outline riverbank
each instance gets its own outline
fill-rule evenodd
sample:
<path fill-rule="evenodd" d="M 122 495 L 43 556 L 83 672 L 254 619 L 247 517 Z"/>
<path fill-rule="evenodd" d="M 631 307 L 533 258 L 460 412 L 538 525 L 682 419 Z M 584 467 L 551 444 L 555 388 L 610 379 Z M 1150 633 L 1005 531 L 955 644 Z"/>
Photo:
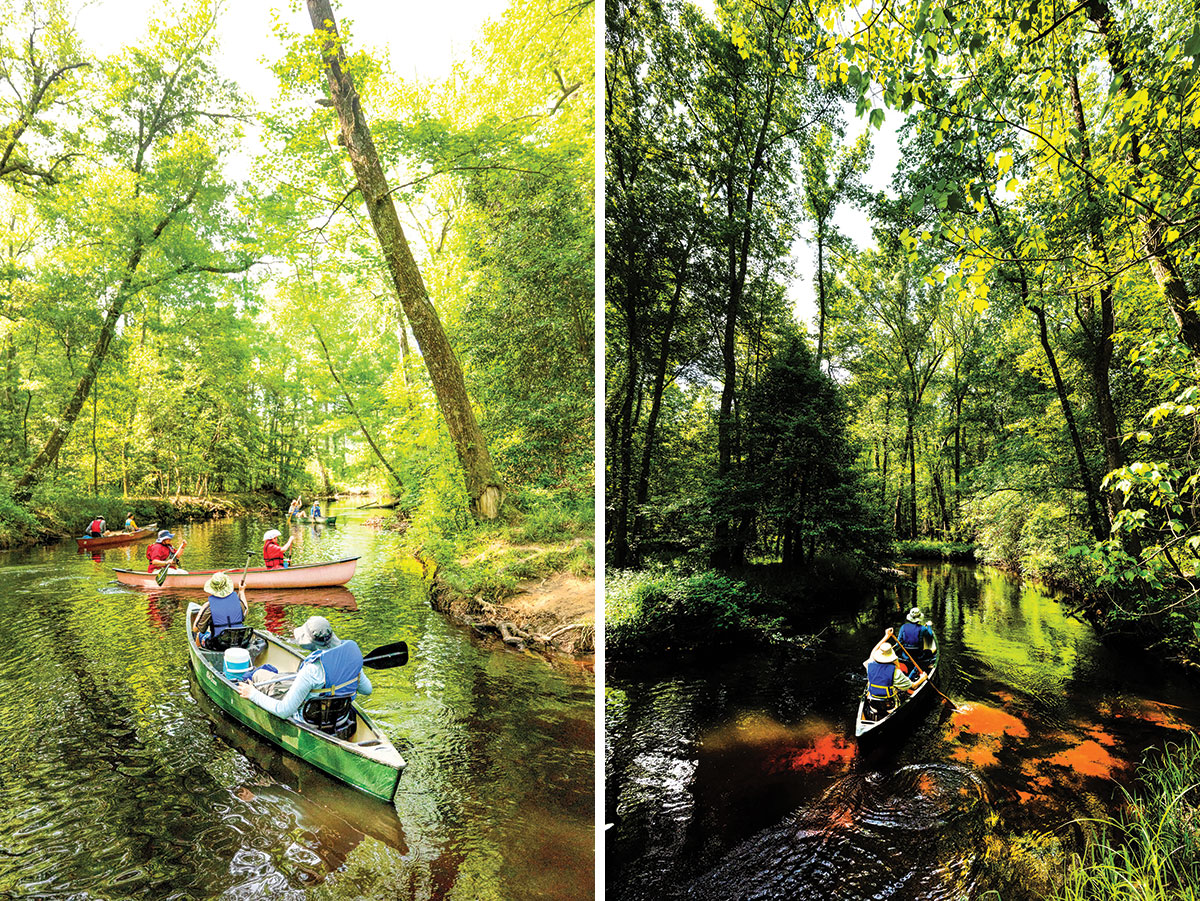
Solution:
<path fill-rule="evenodd" d="M 96 517 L 104 518 L 112 530 L 121 530 L 130 510 L 138 524 L 157 522 L 160 528 L 169 528 L 181 523 L 207 521 L 220 518 L 253 513 L 268 513 L 282 510 L 287 500 L 272 494 L 230 494 L 204 497 L 182 496 L 165 498 L 151 497 L 97 496 L 89 494 L 59 492 L 34 497 L 28 505 L 20 505 L 6 496 L 0 496 L 0 549 L 9 549 L 50 543 L 82 535 L 88 524 Z"/>
<path fill-rule="evenodd" d="M 590 660 L 595 648 L 596 607 L 594 509 L 590 497 L 529 492 L 507 504 L 503 518 L 493 523 L 474 522 L 452 529 L 438 529 L 432 521 L 417 519 L 411 524 L 395 517 L 382 525 L 404 532 L 407 545 L 422 564 L 429 587 L 431 607 L 481 634 L 519 651 L 530 650 Z"/>

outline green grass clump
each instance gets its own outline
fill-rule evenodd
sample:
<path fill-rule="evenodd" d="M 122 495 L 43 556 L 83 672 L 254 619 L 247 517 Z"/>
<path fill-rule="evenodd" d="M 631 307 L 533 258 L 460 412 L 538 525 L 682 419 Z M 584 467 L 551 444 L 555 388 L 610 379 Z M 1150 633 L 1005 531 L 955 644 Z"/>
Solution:
<path fill-rule="evenodd" d="M 1074 855 L 1064 888 L 1057 896 L 1060 901 L 1093 901 L 1097 899 L 1127 899 L 1131 901 L 1197 901 L 1200 897 L 1200 738 L 1194 735 L 1182 746 L 1168 744 L 1157 758 L 1143 764 L 1139 771 L 1142 787 L 1136 794 L 1126 794 L 1128 809 L 1121 817 L 1091 821 L 1099 825 L 1099 832 L 1080 855 Z"/>
<path fill-rule="evenodd" d="M 689 575 L 662 570 L 605 572 L 605 629 L 607 653 L 614 658 L 631 657 L 643 653 L 677 652 L 779 633 L 783 620 L 772 614 L 770 602 L 744 582 L 710 571 Z"/>

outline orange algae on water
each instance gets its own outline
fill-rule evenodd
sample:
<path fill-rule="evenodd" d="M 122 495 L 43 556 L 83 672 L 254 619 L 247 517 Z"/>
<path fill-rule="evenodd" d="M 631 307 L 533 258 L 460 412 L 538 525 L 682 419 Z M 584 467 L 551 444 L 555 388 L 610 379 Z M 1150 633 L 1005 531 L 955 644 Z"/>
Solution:
<path fill-rule="evenodd" d="M 811 746 L 787 749 L 772 760 L 768 767 L 769 771 L 776 772 L 809 768 L 820 768 L 849 761 L 855 756 L 856 748 L 839 735 L 827 734 L 818 737 Z"/>
<path fill-rule="evenodd" d="M 1020 719 L 999 709 L 985 704 L 973 703 L 963 705 L 952 715 L 946 730 L 946 739 L 959 744 L 950 751 L 951 758 L 979 769 L 997 765 L 999 753 L 1005 734 L 1020 738 L 1029 737 L 1028 729 Z"/>
<path fill-rule="evenodd" d="M 1101 744 L 1093 740 L 1087 740 L 1076 746 L 1062 751 L 1047 759 L 1047 763 L 1061 765 L 1082 776 L 1110 777 L 1115 770 L 1125 769 L 1128 764 L 1111 755 Z"/>
<path fill-rule="evenodd" d="M 976 703 L 962 705 L 952 716 L 949 725 L 949 737 L 954 738 L 960 733 L 970 733 L 1000 737 L 1006 734 L 1021 738 L 1028 737 L 1028 728 L 1019 718 L 997 708 Z"/>

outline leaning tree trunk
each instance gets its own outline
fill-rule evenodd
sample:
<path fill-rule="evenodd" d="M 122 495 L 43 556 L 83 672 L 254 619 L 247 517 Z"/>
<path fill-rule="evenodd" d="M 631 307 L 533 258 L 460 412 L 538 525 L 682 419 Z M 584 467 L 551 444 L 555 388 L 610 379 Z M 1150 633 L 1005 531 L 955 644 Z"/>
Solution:
<path fill-rule="evenodd" d="M 346 148 L 395 289 L 416 338 L 433 385 L 441 411 L 464 472 L 472 512 L 486 519 L 496 518 L 503 500 L 503 489 L 472 408 L 460 366 L 429 297 L 399 221 L 381 163 L 351 77 L 343 67 L 344 61 L 330 0 L 306 0 L 315 33 L 320 36 L 331 97 L 341 128 L 341 142 Z"/>

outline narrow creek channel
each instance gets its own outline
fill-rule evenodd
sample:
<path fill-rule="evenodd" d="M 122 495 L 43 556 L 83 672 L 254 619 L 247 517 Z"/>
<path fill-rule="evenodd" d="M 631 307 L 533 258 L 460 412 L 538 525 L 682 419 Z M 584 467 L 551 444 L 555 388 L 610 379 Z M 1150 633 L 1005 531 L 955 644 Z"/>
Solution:
<path fill-rule="evenodd" d="M 429 607 L 418 571 L 394 539 L 364 525 L 365 514 L 336 510 L 338 527 L 295 525 L 294 563 L 361 555 L 357 572 L 346 588 L 251 593 L 250 624 L 285 634 L 315 612 L 327 616 L 339 636 L 355 638 L 364 649 L 406 640 L 413 654 L 407 667 L 371 672 L 375 691 L 364 703 L 408 761 L 394 807 L 360 794 L 266 743 L 216 709 L 190 678 L 183 611 L 197 592 L 138 591 L 114 583 L 113 567 L 144 569 L 146 542 L 93 554 L 77 553 L 74 542 L 0 554 L 0 829 L 0 897 L 203 898 L 575 899 L 592 896 L 594 875 L 594 684 L 579 668 L 482 646 Z M 191 570 L 241 564 L 275 522 L 247 518 L 179 527 L 173 531 L 188 540 L 184 563 Z"/>
<path fill-rule="evenodd" d="M 1200 721 L 1194 686 L 1148 659 L 1111 649 L 1045 591 L 989 568 L 948 565 L 907 566 L 914 580 L 840 605 L 844 613 L 815 617 L 811 632 L 830 626 L 812 652 L 783 648 L 735 654 L 714 650 L 696 656 L 685 669 L 608 663 L 606 697 L 606 876 L 609 898 L 959 899 L 980 897 L 996 885 L 993 859 L 1005 857 L 1015 840 L 1041 847 L 1051 835 L 1068 847 L 1079 838 L 1072 820 L 1113 812 L 1147 748 L 1181 741 Z M 914 603 L 934 622 L 942 649 L 938 686 L 962 708 L 957 712 L 933 696 L 886 747 L 861 755 L 853 737 L 854 711 L 864 684 L 862 661 L 887 626 L 896 627 Z"/>

